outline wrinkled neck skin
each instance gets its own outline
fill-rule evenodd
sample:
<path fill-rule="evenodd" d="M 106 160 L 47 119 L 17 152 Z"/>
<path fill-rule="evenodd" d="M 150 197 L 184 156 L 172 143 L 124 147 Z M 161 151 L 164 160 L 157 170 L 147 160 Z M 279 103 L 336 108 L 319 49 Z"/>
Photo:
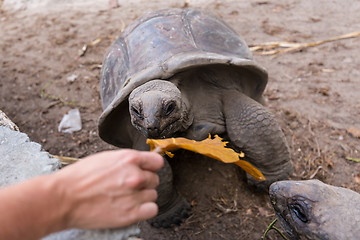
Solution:
<path fill-rule="evenodd" d="M 359 239 L 360 233 L 360 212 L 359 208 L 360 200 L 360 194 L 347 189 L 333 186 L 325 184 L 317 180 L 308 180 L 306 181 L 282 181 L 274 183 L 270 187 L 270 198 L 277 217 L 282 227 L 286 232 L 287 237 L 292 240 L 302 239 L 317 240 L 326 240 Z"/>
<path fill-rule="evenodd" d="M 163 138 L 174 137 L 187 130 L 192 123 L 193 117 L 190 106 L 186 98 L 182 94 L 175 84 L 169 81 L 161 80 L 152 80 L 140 86 L 133 90 L 129 97 L 129 109 L 132 125 L 143 134 L 146 138 Z"/>

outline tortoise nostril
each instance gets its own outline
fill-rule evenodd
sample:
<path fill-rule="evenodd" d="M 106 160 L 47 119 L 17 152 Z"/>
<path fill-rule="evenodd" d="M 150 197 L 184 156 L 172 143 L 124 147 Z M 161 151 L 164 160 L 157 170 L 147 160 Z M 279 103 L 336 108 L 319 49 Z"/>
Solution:
<path fill-rule="evenodd" d="M 155 138 L 159 136 L 159 129 L 156 127 L 148 127 L 147 130 L 148 136 L 151 138 Z"/>
<path fill-rule="evenodd" d="M 148 127 L 147 130 L 150 131 L 156 131 L 159 129 L 156 127 Z"/>

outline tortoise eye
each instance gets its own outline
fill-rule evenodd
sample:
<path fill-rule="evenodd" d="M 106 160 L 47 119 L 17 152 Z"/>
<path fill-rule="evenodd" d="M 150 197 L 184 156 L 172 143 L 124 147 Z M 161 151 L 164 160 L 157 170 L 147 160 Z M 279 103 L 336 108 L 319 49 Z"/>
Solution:
<path fill-rule="evenodd" d="M 300 220 L 304 223 L 307 223 L 309 221 L 307 216 L 305 212 L 302 207 L 298 204 L 291 204 L 289 207 L 293 214 Z"/>
<path fill-rule="evenodd" d="M 131 109 L 134 114 L 139 118 L 142 118 L 142 115 L 139 110 L 138 110 L 134 107 L 131 108 Z"/>
<path fill-rule="evenodd" d="M 168 116 L 169 115 L 174 111 L 175 107 L 175 103 L 174 102 L 170 102 L 167 106 L 165 112 L 165 116 Z"/>

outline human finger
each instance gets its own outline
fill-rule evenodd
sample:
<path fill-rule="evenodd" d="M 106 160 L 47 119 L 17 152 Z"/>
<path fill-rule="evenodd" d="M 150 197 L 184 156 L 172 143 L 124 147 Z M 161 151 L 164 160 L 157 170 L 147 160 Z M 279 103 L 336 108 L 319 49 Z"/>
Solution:
<path fill-rule="evenodd" d="M 158 214 L 158 205 L 154 202 L 147 202 L 142 204 L 134 211 L 137 211 L 136 215 L 139 216 L 139 221 L 141 221 L 153 218 L 154 217 Z"/>
<path fill-rule="evenodd" d="M 164 164 L 164 160 L 162 156 L 159 154 L 154 152 L 150 152 L 141 151 L 139 154 L 138 163 L 140 168 L 144 170 L 147 170 L 155 172 L 159 170 L 163 165 Z"/>
<path fill-rule="evenodd" d="M 127 177 L 125 181 L 129 187 L 137 189 L 152 189 L 156 188 L 159 184 L 159 176 L 155 173 L 150 171 L 142 170 L 138 169 L 136 172 L 134 168 L 132 175 L 131 173 L 131 176 Z"/>
<path fill-rule="evenodd" d="M 142 190 L 135 195 L 137 195 L 136 198 L 140 203 L 151 202 L 155 202 L 157 200 L 158 194 L 156 190 L 154 189 L 146 189 Z"/>
<path fill-rule="evenodd" d="M 149 219 L 156 216 L 158 212 L 158 207 L 156 203 L 155 202 L 157 198 L 157 194 L 156 190 L 145 189 L 134 194 L 131 198 L 131 203 L 129 207 L 127 208 L 128 210 L 126 220 L 128 222 L 127 224 L 135 223 L 136 222 Z"/>

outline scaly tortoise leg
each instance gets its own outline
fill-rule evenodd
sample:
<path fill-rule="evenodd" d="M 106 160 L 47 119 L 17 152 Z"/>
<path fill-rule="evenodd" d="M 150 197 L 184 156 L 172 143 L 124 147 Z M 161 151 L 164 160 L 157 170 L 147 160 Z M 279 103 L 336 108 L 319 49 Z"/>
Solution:
<path fill-rule="evenodd" d="M 190 204 L 186 201 L 184 197 L 179 194 L 176 190 L 173 185 L 173 176 L 171 168 L 169 164 L 165 158 L 164 165 L 158 173 L 160 179 L 160 183 L 157 189 L 158 194 L 158 198 L 156 202 L 159 207 L 159 213 L 155 218 L 148 220 L 151 225 L 158 228 L 161 227 L 167 228 L 174 224 L 179 225 L 183 219 L 189 217 Z"/>
<path fill-rule="evenodd" d="M 234 90 L 226 93 L 223 100 L 224 106 L 223 110 L 225 115 L 227 132 L 230 140 L 238 149 L 244 152 L 247 159 L 251 163 L 261 171 L 268 180 L 259 183 L 250 176 L 248 176 L 248 183 L 254 185 L 260 189 L 267 190 L 270 184 L 275 181 L 287 178 L 292 169 L 292 164 L 288 146 L 284 134 L 272 115 L 264 106 L 240 92 Z"/>

